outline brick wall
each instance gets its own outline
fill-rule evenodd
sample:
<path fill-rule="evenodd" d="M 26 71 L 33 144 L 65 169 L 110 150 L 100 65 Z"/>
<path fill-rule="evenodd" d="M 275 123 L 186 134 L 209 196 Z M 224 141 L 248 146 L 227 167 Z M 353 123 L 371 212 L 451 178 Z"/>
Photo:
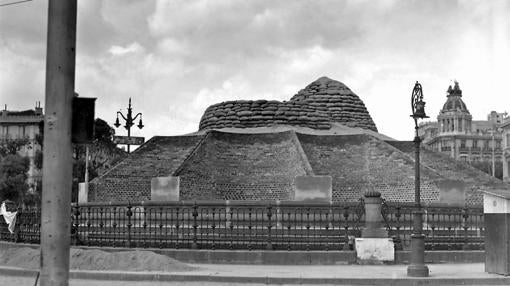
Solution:
<path fill-rule="evenodd" d="M 102 176 L 91 181 L 89 193 L 89 201 L 109 201 L 120 200 L 124 201 L 131 200 L 150 200 L 151 178 L 161 176 L 170 176 L 182 163 L 188 155 L 203 138 L 203 136 L 185 136 L 163 137 L 157 136 L 152 138 L 107 172 Z"/>
<path fill-rule="evenodd" d="M 193 155 L 186 161 L 181 169 L 175 175 L 181 176 L 181 199 L 188 199 L 205 198 L 209 199 L 230 200 L 272 200 L 277 199 L 284 200 L 293 199 L 293 181 L 295 176 L 306 174 L 306 165 L 295 143 L 295 132 L 287 132 L 267 134 L 233 134 L 213 131 L 209 133 L 207 139 Z"/>
<path fill-rule="evenodd" d="M 481 205 L 483 202 L 483 191 L 491 189 L 507 189 L 509 185 L 463 162 L 459 161 L 439 152 L 435 152 L 427 149 L 421 148 L 420 151 L 420 163 L 427 169 L 432 169 L 438 176 L 432 180 L 437 181 L 444 179 L 451 179 L 460 180 L 465 183 L 466 191 L 466 204 L 471 205 Z M 411 157 L 414 158 L 414 149 L 413 142 L 405 141 L 388 141 L 388 143 L 397 148 Z"/>
<path fill-rule="evenodd" d="M 385 199 L 393 201 L 414 201 L 414 150 L 411 142 L 386 142 L 368 135 L 313 135 L 297 134 L 293 131 L 265 134 L 245 134 L 211 131 L 205 136 L 154 137 L 104 175 L 92 181 L 89 193 L 90 201 L 131 200 L 150 200 L 150 181 L 154 176 L 181 176 L 180 199 L 235 200 L 293 200 L 294 178 L 299 175 L 331 175 L 333 180 L 333 201 L 357 201 L 367 189 L 379 189 Z M 445 155 L 422 149 L 421 164 L 421 178 L 422 200 L 426 202 L 439 201 L 438 181 L 449 179 L 463 180 L 466 186 L 466 203 L 471 204 L 481 204 L 483 190 L 508 187 L 509 186 L 463 163 L 454 160 Z"/>
<path fill-rule="evenodd" d="M 369 135 L 354 135 L 320 136 L 298 134 L 299 139 L 316 175 L 331 175 L 333 179 L 333 201 L 357 201 L 367 189 L 374 188 L 382 193 L 383 198 L 394 201 L 414 201 L 414 162 L 401 152 L 388 144 Z M 429 178 L 435 175 L 429 171 L 424 169 L 422 184 L 422 200 L 427 201 L 436 201 L 439 197 L 439 191 Z"/>

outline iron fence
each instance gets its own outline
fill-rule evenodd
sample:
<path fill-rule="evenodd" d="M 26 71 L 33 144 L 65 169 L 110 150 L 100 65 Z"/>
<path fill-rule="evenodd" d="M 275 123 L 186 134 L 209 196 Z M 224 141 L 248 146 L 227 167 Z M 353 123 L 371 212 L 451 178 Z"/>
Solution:
<path fill-rule="evenodd" d="M 183 201 L 179 202 L 102 203 L 73 204 L 71 216 L 71 237 L 74 245 L 150 248 L 233 249 L 302 250 L 352 250 L 354 237 L 360 237 L 364 221 L 364 202 L 342 203 L 262 202 L 220 202 Z M 466 208 L 431 206 L 425 206 L 424 231 L 426 235 L 426 248 L 431 250 L 450 249 L 483 249 L 484 231 L 482 208 Z M 390 236 L 394 238 L 397 249 L 409 249 L 412 226 L 412 214 L 415 208 L 410 204 L 384 202 L 382 210 L 382 214 Z M 17 224 L 13 235 L 9 233 L 3 219 L 0 220 L 0 239 L 19 242 L 39 243 L 40 213 L 37 209 L 19 209 Z"/>
<path fill-rule="evenodd" d="M 432 204 L 423 207 L 423 234 L 425 234 L 425 248 L 428 250 L 484 250 L 484 216 L 482 207 L 456 207 Z M 397 249 L 402 249 L 406 250 L 410 249 L 411 237 L 413 225 L 413 213 L 417 210 L 413 203 L 405 203 L 383 202 L 382 214 L 388 230 L 391 237 L 394 237 Z"/>

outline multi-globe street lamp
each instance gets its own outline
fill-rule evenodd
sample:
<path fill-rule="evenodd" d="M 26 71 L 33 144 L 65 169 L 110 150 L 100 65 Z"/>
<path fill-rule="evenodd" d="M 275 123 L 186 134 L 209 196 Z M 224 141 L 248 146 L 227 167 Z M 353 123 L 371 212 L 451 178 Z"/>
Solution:
<path fill-rule="evenodd" d="M 125 117 L 124 115 L 121 111 L 117 111 L 117 117 L 114 126 L 117 128 L 121 126 L 120 122 L 119 121 L 119 115 L 124 119 L 125 123 L 124 127 L 127 131 L 128 133 L 127 137 L 130 138 L 131 136 L 130 130 L 138 116 L 140 116 L 139 124 L 136 126 L 141 130 L 144 126 L 142 122 L 142 113 L 138 113 L 133 117 L 132 115 L 131 98 L 129 98 L 129 103 L 127 111 L 127 115 Z M 130 153 L 130 144 L 127 144 L 127 152 Z"/>
<path fill-rule="evenodd" d="M 420 197 L 420 147 L 421 139 L 418 133 L 418 119 L 428 118 L 425 113 L 422 88 L 420 83 L 416 82 L 412 92 L 411 102 L 412 112 L 411 116 L 414 120 L 415 126 L 415 137 L 413 141 L 415 146 L 415 211 L 413 214 L 413 232 L 411 236 L 411 263 L 407 269 L 407 275 L 415 277 L 425 277 L 429 276 L 429 270 L 424 261 L 424 252 L 425 248 L 424 241 L 425 236 L 423 233 L 422 219 L 423 211 L 421 206 Z"/>

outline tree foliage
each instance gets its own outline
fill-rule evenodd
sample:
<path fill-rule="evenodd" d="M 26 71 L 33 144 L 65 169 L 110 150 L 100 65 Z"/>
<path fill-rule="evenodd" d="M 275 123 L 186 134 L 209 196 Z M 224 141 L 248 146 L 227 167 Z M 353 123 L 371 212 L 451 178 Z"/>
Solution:
<path fill-rule="evenodd" d="M 17 153 L 22 147 L 27 145 L 28 141 L 28 139 L 24 138 L 23 139 L 7 140 L 2 140 L 0 143 L 0 158 L 8 155 L 12 155 L 17 154 Z"/>
<path fill-rule="evenodd" d="M 95 127 L 94 140 L 92 144 L 88 144 L 89 152 L 89 166 L 88 164 L 89 180 L 91 180 L 100 175 L 126 156 L 126 153 L 122 150 L 116 147 L 115 143 L 112 142 L 116 131 L 103 120 L 98 117 L 95 121 Z M 73 192 L 72 197 L 74 202 L 77 198 L 77 194 L 78 182 L 84 182 L 85 170 L 86 145 L 76 145 L 74 149 L 75 157 L 73 167 Z"/>
<path fill-rule="evenodd" d="M 478 161 L 474 162 L 469 162 L 470 165 L 492 176 L 492 162 L 490 161 Z M 501 161 L 496 161 L 495 164 L 495 177 L 502 180 L 503 174 L 503 166 Z"/>
<path fill-rule="evenodd" d="M 17 154 L 9 154 L 1 158 L 0 165 L 0 200 L 8 199 L 14 201 L 18 201 L 23 200 L 29 187 L 26 181 L 27 179 L 27 172 L 29 168 L 29 160 L 27 157 L 23 157 Z"/>
<path fill-rule="evenodd" d="M 95 121 L 95 131 L 93 143 L 88 145 L 89 149 L 89 179 L 92 179 L 101 174 L 125 156 L 126 154 L 122 149 L 117 148 L 115 143 L 112 142 L 116 131 L 103 120 L 98 117 Z M 74 177 L 80 179 L 78 180 L 83 181 L 85 172 L 85 165 L 86 145 L 77 145 L 75 148 L 75 161 L 83 162 L 82 166 L 76 166 L 74 169 L 75 173 Z"/>
<path fill-rule="evenodd" d="M 13 200 L 22 200 L 27 204 L 37 204 L 40 199 L 42 182 L 40 180 L 35 183 L 37 187 L 33 193 L 28 194 L 27 191 L 29 187 L 26 183 L 27 173 L 29 166 L 29 160 L 18 155 L 17 152 L 24 146 L 28 146 L 28 140 L 6 140 L 0 143 L 0 157 L 5 165 L 0 171 L 0 197 L 4 197 Z M 89 180 L 93 179 L 109 168 L 124 157 L 127 154 L 113 143 L 113 138 L 115 131 L 108 123 L 98 117 L 94 123 L 95 132 L 93 144 L 88 144 L 89 150 L 89 164 L 88 168 L 89 176 Z M 73 198 L 76 199 L 77 189 L 77 184 L 84 181 L 86 145 L 74 145 L 73 176 Z M 37 169 L 42 169 L 43 165 L 43 151 L 35 151 L 34 164 Z M 35 140 L 43 148 L 44 136 L 44 122 L 39 123 L 39 134 L 37 134 Z M 7 156 L 11 156 L 6 160 Z"/>

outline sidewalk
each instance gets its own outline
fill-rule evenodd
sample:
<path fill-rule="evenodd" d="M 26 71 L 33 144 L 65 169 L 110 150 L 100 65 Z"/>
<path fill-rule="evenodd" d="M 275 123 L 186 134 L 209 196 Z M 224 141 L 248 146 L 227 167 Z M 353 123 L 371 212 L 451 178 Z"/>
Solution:
<path fill-rule="evenodd" d="M 94 280 L 102 285 L 107 281 L 112 282 L 117 280 L 128 281 L 136 281 L 135 285 L 159 285 L 159 283 L 151 284 L 147 282 L 186 282 L 186 285 L 209 285 L 211 281 L 216 285 L 223 285 L 243 283 L 258 284 L 331 284 L 354 285 L 501 285 L 510 285 L 510 277 L 485 273 L 483 263 L 473 264 L 429 264 L 430 278 L 411 278 L 406 275 L 407 265 L 337 265 L 315 266 L 262 265 L 203 264 L 191 264 L 200 268 L 189 272 L 130 272 L 108 271 L 71 271 L 72 285 L 84 285 L 79 281 L 85 281 L 89 285 L 94 285 Z M 31 277 L 32 284 L 37 271 L 17 268 L 0 267 L 0 274 L 3 282 L 6 276 L 20 276 Z M 122 286 L 131 284 L 122 282 Z"/>

